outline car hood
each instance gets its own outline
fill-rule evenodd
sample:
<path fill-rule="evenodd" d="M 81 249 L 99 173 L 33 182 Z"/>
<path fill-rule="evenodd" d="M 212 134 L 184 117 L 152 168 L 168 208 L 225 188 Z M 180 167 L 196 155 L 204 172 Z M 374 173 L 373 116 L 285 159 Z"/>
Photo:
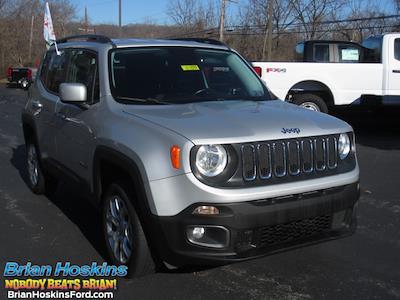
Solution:
<path fill-rule="evenodd" d="M 124 106 L 124 113 L 141 118 L 169 129 L 191 140 L 194 144 L 217 143 L 231 143 L 259 141 L 331 134 L 351 131 L 352 129 L 347 123 L 329 115 L 312 111 L 278 100 L 271 101 L 214 101 L 184 104 L 162 105 L 132 105 Z"/>

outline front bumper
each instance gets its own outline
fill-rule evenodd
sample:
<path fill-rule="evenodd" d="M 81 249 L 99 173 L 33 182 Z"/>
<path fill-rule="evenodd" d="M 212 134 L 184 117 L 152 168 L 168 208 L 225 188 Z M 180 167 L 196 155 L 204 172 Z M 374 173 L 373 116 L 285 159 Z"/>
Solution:
<path fill-rule="evenodd" d="M 176 216 L 164 217 L 153 217 L 158 225 L 159 234 L 154 242 L 163 261 L 175 266 L 192 265 L 207 265 L 220 264 L 252 258 L 294 247 L 336 238 L 348 235 L 354 232 L 356 225 L 356 209 L 359 196 L 359 186 L 357 182 L 352 184 L 284 197 L 264 199 L 249 202 L 205 204 L 217 206 L 221 213 L 217 216 L 198 216 L 192 214 L 193 210 L 204 203 L 193 204 Z M 205 225 L 222 226 L 229 230 L 229 242 L 225 248 L 218 249 L 195 245 L 189 242 L 186 231 L 189 225 Z"/>
<path fill-rule="evenodd" d="M 159 216 L 174 216 L 179 214 L 187 208 L 198 203 L 220 204 L 229 203 L 239 203 L 264 199 L 269 199 L 289 195 L 306 193 L 312 191 L 329 189 L 329 188 L 351 184 L 359 180 L 359 169 L 357 164 L 354 170 L 346 173 L 312 179 L 308 179 L 300 182 L 292 182 L 242 188 L 218 188 L 207 185 L 201 182 L 191 173 L 166 178 L 149 182 L 149 188 L 147 196 L 152 214 Z"/>

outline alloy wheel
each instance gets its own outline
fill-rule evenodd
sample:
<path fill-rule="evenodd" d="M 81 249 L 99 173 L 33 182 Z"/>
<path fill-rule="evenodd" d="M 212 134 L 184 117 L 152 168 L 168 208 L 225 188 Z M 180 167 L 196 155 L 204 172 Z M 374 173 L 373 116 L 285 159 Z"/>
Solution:
<path fill-rule="evenodd" d="M 29 178 L 33 186 L 37 186 L 39 181 L 38 161 L 37 151 L 36 150 L 35 146 L 31 144 L 28 148 L 27 155 L 27 160 L 28 168 Z"/>
<path fill-rule="evenodd" d="M 132 230 L 131 219 L 128 212 L 128 209 L 125 204 L 121 198 L 117 196 L 112 196 L 108 201 L 106 213 L 106 221 L 105 223 L 107 236 L 107 240 L 115 258 L 122 264 L 126 264 L 129 260 L 132 254 L 133 236 Z"/>
<path fill-rule="evenodd" d="M 321 111 L 319 106 L 313 102 L 307 101 L 305 102 L 303 102 L 300 106 L 310 110 L 319 112 Z"/>

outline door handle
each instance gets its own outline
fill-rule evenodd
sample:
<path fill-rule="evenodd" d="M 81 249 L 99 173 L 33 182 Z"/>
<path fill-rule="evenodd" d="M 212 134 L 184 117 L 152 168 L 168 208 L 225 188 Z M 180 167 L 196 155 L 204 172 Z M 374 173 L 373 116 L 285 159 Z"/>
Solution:
<path fill-rule="evenodd" d="M 400 73 L 400 70 L 392 70 L 393 73 Z"/>
<path fill-rule="evenodd" d="M 33 115 L 35 116 L 39 115 L 43 107 L 43 104 L 41 103 L 37 100 L 32 100 L 32 105 Z"/>
<path fill-rule="evenodd" d="M 67 118 L 65 114 L 63 113 L 57 112 L 56 115 L 57 117 L 63 120 L 66 120 Z"/>
<path fill-rule="evenodd" d="M 39 110 L 43 108 L 43 105 L 37 100 L 33 100 L 32 103 L 32 107 L 37 110 Z"/>
<path fill-rule="evenodd" d="M 70 122 L 74 120 L 68 117 L 67 116 L 66 114 L 59 112 L 57 112 L 56 115 L 57 117 L 64 121 Z"/>

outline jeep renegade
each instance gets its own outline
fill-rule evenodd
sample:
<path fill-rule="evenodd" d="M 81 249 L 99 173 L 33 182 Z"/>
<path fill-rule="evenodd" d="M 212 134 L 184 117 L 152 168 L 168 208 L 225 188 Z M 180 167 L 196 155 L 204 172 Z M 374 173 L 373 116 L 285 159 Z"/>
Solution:
<path fill-rule="evenodd" d="M 79 187 L 101 210 L 104 235 L 112 263 L 128 265 L 130 276 L 138 276 L 154 270 L 157 266 L 210 265 L 245 260 L 281 250 L 349 235 L 355 230 L 357 201 L 359 197 L 359 170 L 356 158 L 354 132 L 348 124 L 329 115 L 311 111 L 273 98 L 250 64 L 236 52 L 225 45 L 212 40 L 156 40 L 124 39 L 112 40 L 103 36 L 90 35 L 69 37 L 58 41 L 59 55 L 51 47 L 46 53 L 22 114 L 23 129 L 26 145 L 30 188 L 36 194 L 49 193 L 64 174 L 74 180 Z"/>

